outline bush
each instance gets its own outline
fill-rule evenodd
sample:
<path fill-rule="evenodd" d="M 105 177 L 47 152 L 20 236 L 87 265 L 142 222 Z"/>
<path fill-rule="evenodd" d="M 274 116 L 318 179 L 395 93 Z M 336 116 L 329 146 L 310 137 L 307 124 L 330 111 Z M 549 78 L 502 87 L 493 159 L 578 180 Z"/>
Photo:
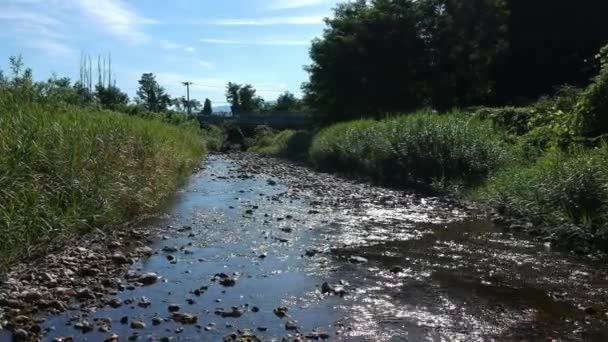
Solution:
<path fill-rule="evenodd" d="M 199 163 L 205 151 L 204 142 L 198 128 L 187 125 L 178 126 L 166 124 L 159 119 L 150 120 L 109 111 L 72 106 L 59 103 L 27 100 L 14 91 L 0 88 L 0 237 L 0 266 L 5 266 L 22 257 L 31 255 L 40 249 L 59 244 L 67 237 L 91 228 L 118 223 L 153 209 L 184 180 Z"/>
<path fill-rule="evenodd" d="M 571 153 L 552 151 L 534 163 L 526 165 L 515 165 L 499 173 L 488 181 L 486 185 L 475 191 L 473 197 L 498 209 L 503 213 L 536 220 L 538 222 L 557 224 L 567 222 L 595 229 L 602 227 L 606 222 L 606 213 L 608 197 L 608 148 L 592 149 L 576 148 Z"/>
<path fill-rule="evenodd" d="M 493 108 L 483 107 L 475 111 L 474 115 L 481 120 L 489 120 L 497 128 L 505 131 L 509 134 L 516 135 L 525 135 L 529 130 L 529 122 L 532 115 L 533 109 L 528 107 L 509 107 Z"/>
<path fill-rule="evenodd" d="M 596 137 L 602 135 L 608 134 L 608 44 L 600 52 L 597 57 L 601 64 L 601 70 L 599 74 L 587 88 L 582 93 L 576 107 L 576 111 L 579 121 L 579 134 L 586 137 Z"/>
<path fill-rule="evenodd" d="M 277 132 L 266 126 L 258 126 L 255 131 L 255 136 L 252 145 L 248 151 L 259 153 L 268 156 L 281 157 L 296 160 L 306 160 L 309 148 L 312 138 L 312 133 L 305 131 L 284 130 Z"/>
<path fill-rule="evenodd" d="M 401 183 L 414 183 L 433 184 L 443 187 L 457 183 L 473 183 L 483 179 L 506 162 L 510 157 L 509 149 L 489 123 L 457 113 L 453 113 L 445 115 L 418 113 L 380 121 L 362 120 L 338 124 L 322 130 L 313 140 L 310 150 L 310 157 L 313 163 L 321 169 L 342 171 L 371 176 L 382 181 Z"/>
<path fill-rule="evenodd" d="M 220 127 L 213 125 L 209 125 L 203 128 L 203 135 L 205 139 L 207 149 L 211 151 L 221 151 L 223 147 L 225 139 L 224 132 Z"/>

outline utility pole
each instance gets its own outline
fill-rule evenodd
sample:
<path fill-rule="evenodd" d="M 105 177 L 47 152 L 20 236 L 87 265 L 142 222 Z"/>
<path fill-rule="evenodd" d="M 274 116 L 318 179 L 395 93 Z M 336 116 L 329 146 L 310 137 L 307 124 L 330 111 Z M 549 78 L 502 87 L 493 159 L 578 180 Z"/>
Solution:
<path fill-rule="evenodd" d="M 191 115 L 191 105 L 190 100 L 189 87 L 194 83 L 192 82 L 187 81 L 181 83 L 187 87 L 187 109 L 188 115 Z"/>

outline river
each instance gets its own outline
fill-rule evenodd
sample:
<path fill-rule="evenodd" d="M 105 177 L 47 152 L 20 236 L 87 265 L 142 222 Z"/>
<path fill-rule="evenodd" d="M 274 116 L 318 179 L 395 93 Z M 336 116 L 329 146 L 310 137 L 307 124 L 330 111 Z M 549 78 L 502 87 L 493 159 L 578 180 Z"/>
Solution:
<path fill-rule="evenodd" d="M 50 341 L 59 336 L 71 336 L 76 341 L 103 341 L 115 333 L 121 340 L 189 340 L 193 341 L 258 340 L 268 341 L 318 339 L 360 341 L 608 341 L 608 274 L 605 263 L 577 258 L 540 241 L 535 241 L 480 218 L 473 210 L 446 199 L 390 189 L 319 173 L 288 162 L 242 154 L 210 156 L 204 166 L 166 206 L 158 217 L 146 221 L 143 226 L 170 227 L 150 244 L 155 253 L 131 266 L 136 272 L 154 272 L 162 278 L 153 285 L 122 288 L 115 297 L 126 304 L 114 309 L 107 306 L 84 312 L 72 310 L 47 318 L 42 327 L 50 330 L 43 340 Z M 91 322 L 107 322 L 108 329 L 101 332 L 96 328 L 85 334 L 74 328 L 75 322 L 85 318 Z M 197 323 L 187 325 L 172 319 L 170 310 L 191 314 Z M 144 322 L 144 329 L 132 329 L 133 320 Z"/>

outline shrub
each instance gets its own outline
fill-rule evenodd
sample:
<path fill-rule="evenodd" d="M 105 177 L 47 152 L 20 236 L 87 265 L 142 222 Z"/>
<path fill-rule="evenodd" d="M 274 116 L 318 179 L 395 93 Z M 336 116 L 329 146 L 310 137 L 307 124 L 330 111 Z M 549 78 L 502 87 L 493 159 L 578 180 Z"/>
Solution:
<path fill-rule="evenodd" d="M 213 125 L 210 125 L 203 127 L 203 135 L 205 139 L 207 149 L 211 151 L 221 151 L 224 144 L 225 139 L 224 132 L 220 127 Z"/>
<path fill-rule="evenodd" d="M 601 69 L 599 75 L 595 77 L 593 81 L 582 93 L 576 107 L 576 112 L 579 121 L 578 128 L 581 135 L 587 137 L 596 137 L 602 135 L 608 134 L 608 44 L 600 52 L 597 57 L 601 64 Z"/>
<path fill-rule="evenodd" d="M 568 153 L 555 150 L 548 153 L 534 163 L 523 165 L 514 165 L 492 177 L 486 185 L 475 191 L 473 198 L 497 208 L 508 214 L 553 224 L 568 222 L 593 228 L 597 228 L 606 223 L 606 206 L 608 199 L 608 149 L 605 147 L 593 150 L 585 149 L 579 147 Z"/>
<path fill-rule="evenodd" d="M 529 107 L 509 107 L 493 108 L 483 107 L 475 111 L 474 115 L 481 120 L 489 120 L 497 128 L 505 131 L 510 134 L 517 135 L 525 135 L 529 130 L 529 122 L 532 115 L 533 109 Z"/>
<path fill-rule="evenodd" d="M 364 120 L 337 124 L 323 130 L 314 138 L 310 151 L 310 158 L 318 168 L 369 175 L 382 181 L 405 183 L 414 183 L 433 184 L 443 187 L 456 183 L 472 183 L 481 180 L 506 162 L 510 156 L 510 151 L 489 123 L 457 113 L 445 115 L 418 113 L 380 121 Z"/>
<path fill-rule="evenodd" d="M 288 158 L 294 160 L 306 160 L 313 134 L 307 131 L 303 131 L 285 130 L 277 132 L 266 126 L 258 126 L 255 130 L 255 137 L 252 145 L 248 151 L 259 153 L 263 155 Z"/>
<path fill-rule="evenodd" d="M 46 101 L 31 101 L 23 98 L 16 92 L 0 88 L 0 237 L 0 266 L 4 266 L 21 257 L 32 255 L 40 249 L 60 244 L 65 238 L 91 228 L 118 223 L 151 210 L 173 191 L 200 161 L 205 151 L 204 142 L 198 128 L 187 125 L 178 126 L 166 124 L 159 119 L 146 119 L 103 110 L 78 107 Z"/>

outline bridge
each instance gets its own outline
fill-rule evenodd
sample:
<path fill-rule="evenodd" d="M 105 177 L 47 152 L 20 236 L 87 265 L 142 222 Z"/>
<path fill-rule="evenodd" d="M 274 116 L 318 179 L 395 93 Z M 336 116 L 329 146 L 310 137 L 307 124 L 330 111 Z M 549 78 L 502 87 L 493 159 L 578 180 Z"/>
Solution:
<path fill-rule="evenodd" d="M 198 120 L 203 124 L 209 124 L 218 125 L 227 123 L 231 123 L 245 129 L 250 129 L 261 125 L 265 125 L 275 129 L 304 129 L 309 128 L 312 124 L 311 115 L 308 113 L 295 113 L 291 112 L 287 113 L 274 112 L 272 113 L 243 113 L 232 116 L 208 115 L 201 115 L 197 116 Z"/>

